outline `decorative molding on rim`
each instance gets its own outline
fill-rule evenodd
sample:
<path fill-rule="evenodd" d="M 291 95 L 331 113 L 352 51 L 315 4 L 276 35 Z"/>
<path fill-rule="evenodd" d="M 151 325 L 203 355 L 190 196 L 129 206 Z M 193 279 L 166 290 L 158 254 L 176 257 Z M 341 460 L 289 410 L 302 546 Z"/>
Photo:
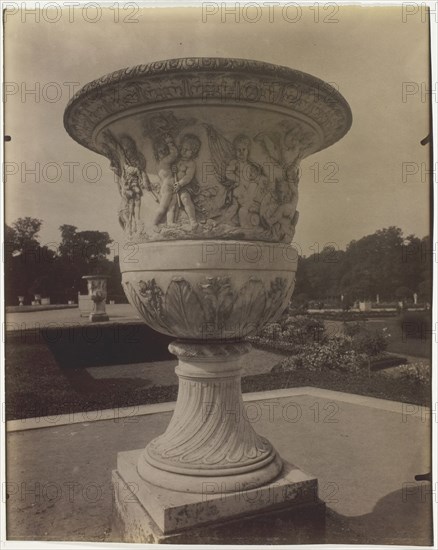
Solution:
<path fill-rule="evenodd" d="M 64 113 L 64 126 L 73 139 L 92 150 L 101 153 L 93 138 L 94 128 L 113 115 L 139 106 L 156 105 L 169 100 L 178 101 L 190 99 L 204 101 L 207 106 L 209 100 L 221 101 L 225 104 L 270 104 L 302 113 L 314 121 L 323 130 L 324 142 L 320 148 L 328 147 L 348 132 L 352 122 L 351 110 L 346 100 L 335 88 L 314 76 L 288 67 L 247 59 L 194 57 L 165 60 L 118 70 L 88 83 L 71 98 Z M 254 97 L 247 91 L 241 96 L 243 89 L 251 89 Z M 225 91 L 228 85 L 236 86 Z M 166 88 L 165 80 L 169 81 Z"/>

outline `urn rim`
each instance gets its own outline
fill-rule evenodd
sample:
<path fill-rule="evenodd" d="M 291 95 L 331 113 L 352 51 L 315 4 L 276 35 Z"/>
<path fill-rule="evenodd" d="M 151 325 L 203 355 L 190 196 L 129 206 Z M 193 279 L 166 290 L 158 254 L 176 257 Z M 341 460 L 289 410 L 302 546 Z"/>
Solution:
<path fill-rule="evenodd" d="M 244 78 L 254 78 L 259 84 L 263 82 L 261 78 L 270 79 L 272 84 L 278 84 L 282 86 L 293 86 L 299 96 L 305 90 L 310 90 L 318 95 L 314 102 L 316 107 L 315 122 L 322 127 L 330 127 L 331 133 L 325 136 L 319 150 L 326 148 L 338 141 L 348 132 L 352 124 L 352 112 L 347 101 L 338 90 L 323 80 L 308 73 L 282 65 L 249 59 L 217 57 L 183 57 L 156 61 L 116 70 L 86 84 L 74 94 L 67 104 L 64 114 L 64 126 L 68 134 L 78 143 L 98 153 L 102 154 L 94 139 L 94 129 L 114 114 L 126 111 L 128 116 L 133 104 L 128 102 L 124 106 L 118 95 L 116 100 L 114 95 L 120 93 L 119 87 L 143 83 L 148 80 L 197 74 L 219 74 L 238 75 Z M 326 111 L 325 116 L 341 117 L 341 122 L 334 128 L 330 121 L 322 123 L 321 115 L 317 109 L 322 106 Z M 252 100 L 253 105 L 280 105 L 272 93 L 272 100 Z M 238 103 L 233 106 L 244 106 L 248 104 L 247 98 L 243 100 L 239 97 Z M 165 100 L 151 100 L 148 104 L 158 106 L 161 102 L 165 105 Z M 282 104 L 292 114 L 300 109 Z M 104 114 L 96 113 L 96 103 L 103 107 Z M 202 101 L 206 98 L 201 95 L 198 99 Z M 138 105 L 147 104 L 139 100 Z M 180 98 L 174 98 L 176 104 Z"/>

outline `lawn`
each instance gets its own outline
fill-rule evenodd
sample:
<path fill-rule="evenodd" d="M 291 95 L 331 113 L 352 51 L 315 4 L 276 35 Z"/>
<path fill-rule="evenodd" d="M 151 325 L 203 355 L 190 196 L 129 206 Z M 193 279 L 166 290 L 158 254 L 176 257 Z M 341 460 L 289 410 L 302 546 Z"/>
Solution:
<path fill-rule="evenodd" d="M 406 356 L 429 358 L 431 357 L 431 334 L 424 330 L 420 337 L 415 338 L 410 330 L 406 328 L 403 330 L 398 317 L 384 317 L 386 318 L 370 319 L 366 320 L 366 327 L 370 330 L 381 330 L 386 328 L 389 335 L 387 351 Z M 328 319 L 324 321 L 326 329 L 326 334 L 332 336 L 343 333 L 344 322 L 337 320 Z"/>
<path fill-rule="evenodd" d="M 395 317 L 382 319 L 370 320 L 367 323 L 369 328 L 382 329 L 386 327 L 390 335 L 389 340 L 388 349 L 387 351 L 407 356 L 427 358 L 431 358 L 431 334 L 424 332 L 421 338 L 414 338 L 407 329 L 402 330 L 399 319 Z"/>
<path fill-rule="evenodd" d="M 30 337 L 26 339 L 9 334 L 6 343 L 6 416 L 8 420 L 137 405 L 175 400 L 177 395 L 177 385 L 145 387 L 144 381 L 134 378 L 92 378 L 85 366 L 115 364 L 117 359 L 124 358 L 119 363 L 137 363 L 144 361 L 169 359 L 166 338 L 159 335 L 146 333 L 135 342 L 98 342 L 94 344 L 89 342 L 83 346 L 76 343 L 70 347 L 56 346 L 42 338 Z M 250 392 L 292 387 L 311 386 L 424 405 L 430 402 L 430 388 L 413 380 L 401 379 L 389 379 L 380 372 L 371 373 L 361 372 L 354 374 L 327 370 L 320 372 L 310 372 L 306 371 L 252 375 L 242 378 L 242 388 L 244 392 Z"/>

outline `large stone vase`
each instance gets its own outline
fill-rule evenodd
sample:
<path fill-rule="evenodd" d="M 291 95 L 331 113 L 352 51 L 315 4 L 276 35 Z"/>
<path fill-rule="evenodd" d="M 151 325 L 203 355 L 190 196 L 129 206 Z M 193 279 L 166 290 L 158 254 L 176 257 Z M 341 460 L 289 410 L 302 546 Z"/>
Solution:
<path fill-rule="evenodd" d="M 107 286 L 107 281 L 110 277 L 103 275 L 87 275 L 82 277 L 87 283 L 88 296 L 92 303 L 92 310 L 89 314 L 89 320 L 92 322 L 104 322 L 110 320 L 106 312 Z"/>
<path fill-rule="evenodd" d="M 161 61 L 118 71 L 85 85 L 71 100 L 65 112 L 65 129 L 79 143 L 109 159 L 120 194 L 118 217 L 129 247 L 121 262 L 124 289 L 131 304 L 154 330 L 176 337 L 169 350 L 178 357 L 179 393 L 174 413 L 166 432 L 149 442 L 138 461 L 138 474 L 150 484 L 181 492 L 202 493 L 206 483 L 215 483 L 225 493 L 263 485 L 278 477 L 284 465 L 270 442 L 256 433 L 244 413 L 240 387 L 241 357 L 251 347 L 243 340 L 280 316 L 293 293 L 298 258 L 293 242 L 298 216 L 300 161 L 336 142 L 351 128 L 351 111 L 345 99 L 333 88 L 316 77 L 288 68 L 250 60 L 213 58 L 190 58 Z"/>

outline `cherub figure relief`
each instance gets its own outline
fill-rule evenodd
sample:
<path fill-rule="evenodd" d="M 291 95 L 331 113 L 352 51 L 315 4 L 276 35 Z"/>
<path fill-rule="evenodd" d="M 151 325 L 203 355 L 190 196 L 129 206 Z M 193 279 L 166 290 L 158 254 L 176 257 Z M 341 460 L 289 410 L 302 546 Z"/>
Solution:
<path fill-rule="evenodd" d="M 267 179 L 260 165 L 251 160 L 250 156 L 251 148 L 251 139 L 247 136 L 242 134 L 238 136 L 231 142 L 210 125 L 205 125 L 207 133 L 211 157 L 216 176 L 219 182 L 226 190 L 225 198 L 221 213 L 221 219 L 227 223 L 235 219 L 234 224 L 244 228 L 253 228 L 259 225 L 259 211 L 261 199 L 266 191 Z"/>
<path fill-rule="evenodd" d="M 118 141 L 108 129 L 103 136 L 103 142 L 101 146 L 102 151 L 110 160 L 110 167 L 116 176 L 122 201 L 119 211 L 119 220 L 123 228 L 127 228 L 130 234 L 134 233 L 141 230 L 140 214 L 141 200 L 145 189 L 152 191 L 149 179 L 146 172 L 146 161 L 144 156 L 137 148 L 135 141 L 129 135 L 122 135 Z"/>
<path fill-rule="evenodd" d="M 272 162 L 277 165 L 282 167 L 294 164 L 298 164 L 304 158 L 305 154 L 314 144 L 314 136 L 312 132 L 304 130 L 300 124 L 296 124 L 292 127 L 287 126 L 284 130 L 267 132 L 262 132 L 253 139 L 261 145 Z"/>
<path fill-rule="evenodd" d="M 251 144 L 250 138 L 244 135 L 239 135 L 234 139 L 233 144 L 235 157 L 229 163 L 226 170 L 226 176 L 229 181 L 233 182 L 233 195 L 237 201 L 239 208 L 237 213 L 240 227 L 246 228 L 250 228 L 258 225 L 259 221 L 258 214 L 261 198 L 267 181 L 264 177 L 260 166 L 249 159 Z"/>
<path fill-rule="evenodd" d="M 294 236 L 296 224 L 298 220 L 298 211 L 296 210 L 298 202 L 298 192 L 299 170 L 296 165 L 292 164 L 284 169 L 284 177 L 276 179 L 274 189 L 267 193 L 263 199 L 260 208 L 260 213 L 262 224 L 269 230 L 271 235 L 275 240 L 285 242 L 291 242 Z"/>
<path fill-rule="evenodd" d="M 127 224 L 131 233 L 134 233 L 140 229 L 140 212 L 141 200 L 145 186 L 142 174 L 138 167 L 127 164 L 123 165 L 123 171 L 121 191 L 122 197 L 125 198 L 127 206 Z"/>
<path fill-rule="evenodd" d="M 196 209 L 192 198 L 199 193 L 199 186 L 196 180 L 196 164 L 195 160 L 199 152 L 201 145 L 200 139 L 195 134 L 187 134 L 183 136 L 179 152 L 171 136 L 167 136 L 163 144 L 158 144 L 156 148 L 156 156 L 159 168 L 158 172 L 161 182 L 161 190 L 160 207 L 154 221 L 155 228 L 159 231 L 159 225 L 165 215 L 168 228 L 175 225 L 178 209 L 184 210 L 188 218 L 191 228 L 195 230 L 199 227 L 196 218 Z"/>
<path fill-rule="evenodd" d="M 155 157 L 158 163 L 158 174 L 161 183 L 160 192 L 160 200 L 158 212 L 156 213 L 153 224 L 158 232 L 159 226 L 165 216 L 168 225 L 173 224 L 174 218 L 175 208 L 173 204 L 176 200 L 175 195 L 175 190 L 174 185 L 175 181 L 173 169 L 174 164 L 178 156 L 178 150 L 171 135 L 166 135 L 163 139 L 154 141 L 154 151 Z"/>

